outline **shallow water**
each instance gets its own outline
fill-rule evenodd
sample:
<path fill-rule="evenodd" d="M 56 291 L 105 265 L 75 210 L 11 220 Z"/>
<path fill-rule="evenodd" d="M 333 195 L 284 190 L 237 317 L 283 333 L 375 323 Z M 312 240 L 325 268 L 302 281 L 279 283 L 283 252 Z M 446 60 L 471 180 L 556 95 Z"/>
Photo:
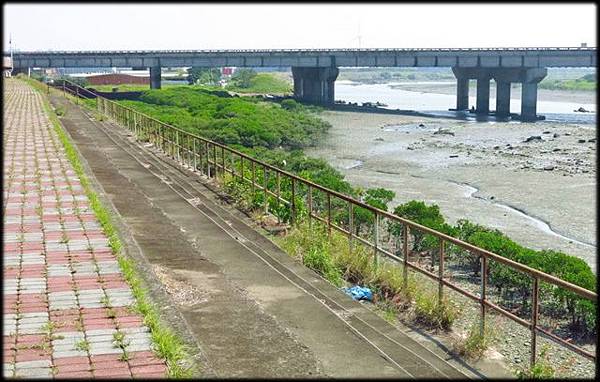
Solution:
<path fill-rule="evenodd" d="M 391 109 L 412 110 L 428 113 L 433 116 L 461 117 L 470 120 L 475 120 L 476 116 L 466 112 L 455 112 L 447 110 L 456 106 L 456 99 L 454 95 L 442 94 L 427 92 L 410 91 L 390 87 L 400 83 L 376 84 L 358 84 L 347 81 L 335 81 L 335 99 L 350 102 L 379 102 L 389 105 L 385 108 Z M 538 101 L 538 113 L 546 117 L 545 122 L 558 122 L 592 124 L 596 124 L 596 105 L 569 102 L 543 101 Z M 520 109 L 520 99 L 511 99 L 511 112 L 518 113 Z M 587 109 L 595 113 L 587 113 L 573 112 L 580 107 Z M 490 111 L 495 109 L 495 98 L 490 98 Z M 424 82 L 421 84 L 448 84 L 448 82 Z M 473 106 L 476 102 L 476 98 L 471 95 L 469 102 Z M 419 84 L 413 81 L 412 85 Z"/>

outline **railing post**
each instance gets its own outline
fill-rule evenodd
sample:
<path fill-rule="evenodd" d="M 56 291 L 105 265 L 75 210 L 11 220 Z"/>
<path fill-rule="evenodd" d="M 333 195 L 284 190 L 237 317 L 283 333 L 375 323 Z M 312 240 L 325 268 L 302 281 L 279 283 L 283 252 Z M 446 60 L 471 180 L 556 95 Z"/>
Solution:
<path fill-rule="evenodd" d="M 329 239 L 331 236 L 331 232 L 332 228 L 331 223 L 331 195 L 328 191 L 327 193 L 327 221 L 328 235 Z"/>
<path fill-rule="evenodd" d="M 224 146 L 221 146 L 221 152 L 222 158 L 221 157 L 222 166 L 222 176 L 225 177 L 226 170 L 225 169 L 225 151 Z"/>
<path fill-rule="evenodd" d="M 197 159 L 196 142 L 196 138 L 194 137 L 192 137 L 192 142 L 193 160 L 193 171 L 196 172 L 197 170 Z"/>
<path fill-rule="evenodd" d="M 277 207 L 278 213 L 277 214 L 278 224 L 282 223 L 281 222 L 280 216 L 279 209 L 281 205 L 281 198 L 280 193 L 281 195 L 280 182 L 280 174 L 278 170 L 276 173 L 276 187 L 277 203 Z"/>
<path fill-rule="evenodd" d="M 217 181 L 218 173 L 217 154 L 217 147 L 214 143 L 213 146 L 213 157 L 214 175 L 215 181 Z"/>
<path fill-rule="evenodd" d="M 375 214 L 374 219 L 374 265 L 377 266 L 378 264 L 378 243 L 379 237 L 378 239 L 379 233 L 379 215 L 376 210 L 374 213 Z"/>
<path fill-rule="evenodd" d="M 244 173 L 244 157 L 240 155 L 240 165 L 241 175 L 242 185 L 245 178 Z"/>
<path fill-rule="evenodd" d="M 180 148 L 181 148 L 179 136 L 179 131 L 177 130 L 175 130 L 175 144 L 177 155 L 176 157 L 178 162 L 181 163 L 181 152 Z"/>
<path fill-rule="evenodd" d="M 253 160 L 251 160 L 251 178 L 252 194 L 253 200 L 255 196 L 255 164 Z"/>
<path fill-rule="evenodd" d="M 348 201 L 349 221 L 349 230 L 348 228 L 349 234 L 349 238 L 348 236 L 349 242 L 349 248 L 350 252 L 352 252 L 353 246 L 354 225 L 353 212 L 353 203 L 350 201 Z"/>
<path fill-rule="evenodd" d="M 485 302 L 486 298 L 487 280 L 487 257 L 482 255 L 481 258 L 481 288 L 480 295 L 481 293 L 480 300 L 481 317 L 480 324 L 480 336 L 484 336 L 485 332 L 486 310 Z"/>
<path fill-rule="evenodd" d="M 264 202 L 264 210 L 265 214 L 268 214 L 268 172 L 267 168 L 263 164 L 263 188 L 265 201 Z"/>
<path fill-rule="evenodd" d="M 439 261 L 438 278 L 439 276 L 438 298 L 438 303 L 441 304 L 443 300 L 443 278 L 444 268 L 445 246 L 445 241 L 442 239 L 440 239 Z"/>
<path fill-rule="evenodd" d="M 76 88 L 76 103 L 78 106 L 79 102 L 78 102 L 79 100 L 79 94 L 78 90 L 79 88 L 78 86 L 74 87 Z"/>
<path fill-rule="evenodd" d="M 312 189 L 311 185 L 308 185 L 307 195 L 308 215 L 309 228 L 312 229 L 312 218 L 313 206 L 312 193 Z"/>
<path fill-rule="evenodd" d="M 403 275 L 405 289 L 408 285 L 408 239 L 409 229 L 407 224 L 403 222 L 403 233 L 402 231 L 403 237 L 403 261 L 404 265 L 403 270 Z"/>
<path fill-rule="evenodd" d="M 206 150 L 205 149 L 206 159 L 206 175 L 207 173 L 209 180 L 210 178 L 210 150 L 208 144 L 208 142 L 205 142 Z"/>
<path fill-rule="evenodd" d="M 296 214 L 296 203 L 295 199 L 296 191 L 296 183 L 295 178 L 291 178 L 291 207 L 291 221 L 292 225 L 296 224 L 297 223 Z"/>
<path fill-rule="evenodd" d="M 538 308 L 539 280 L 537 276 L 534 276 L 533 285 L 532 296 L 532 300 L 531 334 L 531 362 L 530 366 L 533 368 L 536 362 L 536 347 L 537 335 L 536 331 L 538 318 Z"/>
<path fill-rule="evenodd" d="M 137 117 L 137 113 L 134 112 L 133 115 L 133 124 L 134 136 L 136 136 L 136 138 L 138 134 Z"/>

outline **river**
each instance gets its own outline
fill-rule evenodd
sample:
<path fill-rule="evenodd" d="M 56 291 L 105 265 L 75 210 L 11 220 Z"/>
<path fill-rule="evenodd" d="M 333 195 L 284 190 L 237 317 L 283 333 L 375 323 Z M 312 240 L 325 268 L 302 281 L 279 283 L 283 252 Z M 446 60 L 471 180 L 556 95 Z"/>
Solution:
<path fill-rule="evenodd" d="M 440 94 L 433 91 L 454 91 L 456 84 L 452 82 L 398 82 L 383 84 L 360 84 L 349 81 L 335 81 L 335 99 L 350 102 L 379 102 L 389 105 L 385 108 L 394 109 L 413 110 L 427 113 L 436 116 L 453 116 L 457 114 L 447 110 L 456 106 L 456 98 L 454 94 Z M 589 103 L 572 102 L 569 92 L 563 92 L 567 101 L 548 100 L 544 98 L 556 99 L 550 95 L 556 94 L 556 91 L 548 91 L 540 88 L 538 99 L 538 113 L 545 116 L 547 122 L 581 123 L 596 124 L 596 104 L 592 102 L 594 93 L 590 92 L 587 98 L 585 92 L 578 98 Z M 513 89 L 511 93 L 511 112 L 520 113 L 520 89 Z M 495 110 L 495 92 L 493 84 L 490 93 L 490 110 Z M 473 96 L 469 96 L 469 105 L 475 105 L 477 99 Z M 573 112 L 581 107 L 594 113 Z M 413 91 L 421 87 L 423 91 Z M 469 113 L 459 113 L 468 117 Z M 469 93 L 474 94 L 474 88 Z"/>

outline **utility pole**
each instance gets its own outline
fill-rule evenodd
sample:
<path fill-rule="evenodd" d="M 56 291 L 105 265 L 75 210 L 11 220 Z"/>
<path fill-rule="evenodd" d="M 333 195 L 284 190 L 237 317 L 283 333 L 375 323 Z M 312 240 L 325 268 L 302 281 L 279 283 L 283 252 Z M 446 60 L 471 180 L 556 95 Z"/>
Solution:
<path fill-rule="evenodd" d="M 13 56 L 12 41 L 12 36 L 10 33 L 9 38 L 9 44 L 10 56 L 10 60 L 11 66 L 9 72 L 11 77 L 12 77 L 12 73 L 14 66 Z"/>

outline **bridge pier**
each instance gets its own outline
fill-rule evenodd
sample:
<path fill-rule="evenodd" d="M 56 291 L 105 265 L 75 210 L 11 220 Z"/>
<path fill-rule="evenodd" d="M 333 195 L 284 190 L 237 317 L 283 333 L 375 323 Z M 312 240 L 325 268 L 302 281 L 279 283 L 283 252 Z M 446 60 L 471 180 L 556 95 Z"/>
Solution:
<path fill-rule="evenodd" d="M 490 77 L 485 73 L 480 73 L 480 75 L 477 79 L 477 89 L 476 110 L 476 114 L 481 115 L 485 115 L 489 114 L 489 106 L 490 84 Z"/>
<path fill-rule="evenodd" d="M 293 66 L 292 70 L 294 85 L 294 97 L 300 101 L 317 104 L 330 105 L 334 104 L 334 84 L 340 70 L 336 67 L 301 67 Z"/>
<path fill-rule="evenodd" d="M 521 107 L 521 121 L 535 121 L 537 118 L 537 82 L 527 82 L 522 84 Z"/>
<path fill-rule="evenodd" d="M 456 108 L 458 111 L 465 110 L 469 109 L 469 77 L 457 77 L 457 95 Z"/>
<path fill-rule="evenodd" d="M 465 68 L 453 67 L 452 69 L 457 79 L 457 110 L 466 110 L 468 107 L 468 79 L 477 79 L 477 88 L 476 111 L 477 115 L 482 115 L 489 114 L 489 104 L 490 80 L 494 79 L 497 87 L 496 102 L 496 115 L 502 117 L 510 115 L 510 103 L 511 83 L 517 82 L 522 84 L 521 113 L 521 120 L 526 121 L 532 121 L 537 120 L 537 85 L 547 74 L 547 68 L 485 68 L 479 67 Z"/>
<path fill-rule="evenodd" d="M 159 66 L 152 66 L 154 67 L 149 67 L 150 75 L 150 88 L 153 89 L 160 89 L 161 87 L 161 67 Z"/>
<path fill-rule="evenodd" d="M 496 116 L 501 117 L 505 117 L 510 115 L 510 101 L 511 87 L 511 83 L 507 81 L 500 81 L 496 79 Z"/>
<path fill-rule="evenodd" d="M 509 114 L 510 98 L 510 84 L 514 82 L 518 82 L 522 84 L 521 101 L 521 112 L 520 119 L 523 121 L 533 121 L 537 120 L 537 85 L 547 74 L 547 68 L 498 68 L 491 71 L 498 87 L 497 92 L 497 114 L 503 116 Z"/>

